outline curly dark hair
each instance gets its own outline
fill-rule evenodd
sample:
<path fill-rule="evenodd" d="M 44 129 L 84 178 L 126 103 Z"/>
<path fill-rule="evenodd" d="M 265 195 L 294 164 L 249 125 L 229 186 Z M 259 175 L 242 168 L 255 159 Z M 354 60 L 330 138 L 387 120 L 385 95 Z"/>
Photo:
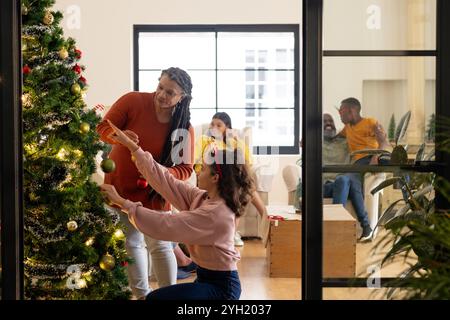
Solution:
<path fill-rule="evenodd" d="M 210 166 L 212 174 L 219 174 L 218 190 L 220 195 L 225 201 L 226 205 L 239 217 L 243 214 L 247 204 L 251 201 L 255 186 L 253 178 L 251 176 L 249 168 L 247 164 L 239 164 L 238 159 L 238 149 L 232 150 L 217 150 L 212 152 L 212 156 L 216 159 Z"/>

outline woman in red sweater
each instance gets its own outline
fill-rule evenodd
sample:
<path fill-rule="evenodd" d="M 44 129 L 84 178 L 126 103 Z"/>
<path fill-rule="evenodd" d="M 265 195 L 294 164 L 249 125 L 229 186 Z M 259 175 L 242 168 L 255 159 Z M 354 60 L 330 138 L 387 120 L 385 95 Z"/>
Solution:
<path fill-rule="evenodd" d="M 116 101 L 97 128 L 102 140 L 113 145 L 112 150 L 109 157 L 115 161 L 116 170 L 105 175 L 105 183 L 114 185 L 117 190 L 128 199 L 142 203 L 144 207 L 166 213 L 170 213 L 170 204 L 149 186 L 137 170 L 128 150 L 110 137 L 113 131 L 107 120 L 125 132 L 134 142 L 139 143 L 143 150 L 151 153 L 156 161 L 169 169 L 168 171 L 176 178 L 182 180 L 189 178 L 193 170 L 194 131 L 190 123 L 190 114 L 189 107 L 191 100 L 192 84 L 190 76 L 183 70 L 176 68 L 170 68 L 162 71 L 156 91 L 151 93 L 137 92 L 127 93 Z M 122 220 L 126 227 L 126 246 L 128 254 L 134 259 L 134 263 L 130 264 L 128 268 L 129 283 L 134 296 L 138 299 L 144 298 L 151 290 L 149 286 L 149 268 L 148 251 L 151 256 L 151 266 L 161 288 L 176 283 L 177 265 L 171 242 L 149 238 L 139 231 L 126 220 L 126 218 Z"/>

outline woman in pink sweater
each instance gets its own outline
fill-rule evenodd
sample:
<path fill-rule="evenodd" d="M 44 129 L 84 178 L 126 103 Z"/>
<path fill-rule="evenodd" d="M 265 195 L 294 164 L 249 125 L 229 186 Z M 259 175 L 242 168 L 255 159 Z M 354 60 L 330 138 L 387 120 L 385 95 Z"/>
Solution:
<path fill-rule="evenodd" d="M 174 214 L 164 214 L 143 207 L 140 202 L 133 202 L 120 196 L 112 185 L 101 185 L 102 192 L 114 203 L 127 213 L 130 221 L 138 230 L 156 239 L 185 243 L 190 251 L 192 260 L 198 265 L 197 278 L 193 283 L 178 284 L 154 290 L 147 295 L 147 300 L 160 299 L 193 299 L 197 300 L 208 299 L 239 299 L 241 291 L 240 281 L 237 270 L 237 262 L 240 256 L 234 245 L 235 221 L 243 212 L 245 207 L 251 199 L 254 185 L 246 164 L 229 164 L 231 159 L 236 159 L 236 151 L 225 151 L 211 150 L 211 157 L 204 160 L 202 168 L 197 174 L 198 187 L 194 187 L 185 182 L 175 179 L 166 168 L 158 164 L 149 152 L 145 152 L 122 131 L 110 123 L 114 131 L 112 139 L 128 148 L 135 159 L 136 166 L 154 189 L 181 212 Z"/>

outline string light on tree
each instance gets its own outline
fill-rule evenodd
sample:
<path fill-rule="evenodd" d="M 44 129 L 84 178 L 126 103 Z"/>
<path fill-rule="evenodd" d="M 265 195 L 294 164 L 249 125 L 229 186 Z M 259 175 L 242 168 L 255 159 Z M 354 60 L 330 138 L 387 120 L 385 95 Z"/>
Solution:
<path fill-rule="evenodd" d="M 66 159 L 69 154 L 64 148 L 61 148 L 58 153 L 57 152 L 56 158 L 62 161 L 66 160 Z"/>
<path fill-rule="evenodd" d="M 80 289 L 85 288 L 87 287 L 87 283 L 85 279 L 81 278 L 77 281 L 77 287 Z"/>
<path fill-rule="evenodd" d="M 118 240 L 122 240 L 126 237 L 125 236 L 122 230 L 120 229 L 116 230 L 114 233 L 114 237 Z"/>
<path fill-rule="evenodd" d="M 73 149 L 73 153 L 77 158 L 81 158 L 83 156 L 83 152 L 81 150 L 75 149 L 74 151 Z"/>
<path fill-rule="evenodd" d="M 67 224 L 67 229 L 71 232 L 75 231 L 78 227 L 77 222 L 72 220 L 73 221 L 69 221 Z"/>
<path fill-rule="evenodd" d="M 94 239 L 95 238 L 91 237 L 89 239 L 85 241 L 85 245 L 88 246 L 92 246 L 94 243 Z"/>

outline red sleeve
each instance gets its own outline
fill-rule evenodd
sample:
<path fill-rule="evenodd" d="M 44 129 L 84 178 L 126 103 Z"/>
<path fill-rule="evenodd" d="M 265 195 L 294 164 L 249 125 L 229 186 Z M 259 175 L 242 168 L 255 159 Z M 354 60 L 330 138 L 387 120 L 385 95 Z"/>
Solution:
<path fill-rule="evenodd" d="M 182 163 L 169 168 L 169 172 L 176 178 L 182 180 L 187 180 L 191 175 L 193 171 L 194 153 L 194 130 L 191 125 L 189 128 L 189 135 L 188 142 L 185 149 L 183 149 L 183 161 Z"/>
<path fill-rule="evenodd" d="M 112 132 L 112 128 L 109 125 L 106 120 L 109 120 L 120 129 L 124 128 L 127 122 L 127 117 L 129 106 L 129 100 L 131 93 L 127 93 L 120 98 L 115 102 L 99 124 L 98 124 L 96 129 L 100 136 L 100 139 L 105 142 L 111 144 L 115 144 L 117 143 L 108 138 L 108 135 Z"/>

